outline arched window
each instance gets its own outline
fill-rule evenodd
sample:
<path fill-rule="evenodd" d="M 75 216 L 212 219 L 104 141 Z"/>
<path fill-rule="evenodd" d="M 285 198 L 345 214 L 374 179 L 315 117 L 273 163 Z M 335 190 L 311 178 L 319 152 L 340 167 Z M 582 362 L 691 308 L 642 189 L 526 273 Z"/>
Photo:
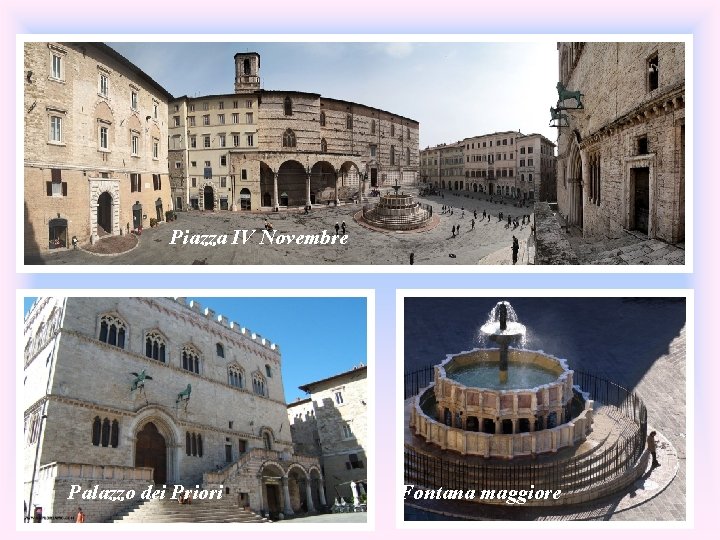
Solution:
<path fill-rule="evenodd" d="M 395 125 L 393 124 L 391 124 L 391 137 L 394 137 L 395 135 Z"/>
<path fill-rule="evenodd" d="M 191 437 L 191 452 L 193 456 L 197 456 L 197 437 L 195 433 L 193 433 Z"/>
<path fill-rule="evenodd" d="M 99 417 L 100 416 L 96 416 L 93 422 L 92 435 L 92 444 L 99 447 L 101 438 L 101 421 Z"/>
<path fill-rule="evenodd" d="M 104 418 L 102 425 L 101 444 L 104 448 L 108 446 L 110 441 L 110 422 L 108 418 Z"/>
<path fill-rule="evenodd" d="M 264 445 L 266 450 L 272 450 L 272 438 L 271 434 L 267 431 L 263 431 L 263 437 Z"/>
<path fill-rule="evenodd" d="M 267 377 L 272 377 L 272 369 L 270 365 L 266 363 L 265 368 Z"/>
<path fill-rule="evenodd" d="M 352 129 L 353 127 L 353 118 L 351 114 L 347 114 L 346 119 L 346 129 Z"/>
<path fill-rule="evenodd" d="M 166 347 L 165 340 L 159 332 L 155 331 L 152 331 L 146 334 L 145 349 L 145 353 L 146 357 L 162 362 L 166 362 Z"/>
<path fill-rule="evenodd" d="M 408 147 L 406 150 L 406 165 L 410 165 L 410 161 L 411 157 L 410 150 Z"/>
<path fill-rule="evenodd" d="M 323 126 L 323 128 L 326 124 L 326 116 L 323 110 L 320 113 L 320 126 Z"/>
<path fill-rule="evenodd" d="M 189 346 L 184 346 L 182 352 L 182 368 L 188 371 L 200 374 L 200 356 L 193 348 Z"/>
<path fill-rule="evenodd" d="M 189 432 L 186 432 L 186 455 L 189 456 L 191 455 L 191 436 Z"/>
<path fill-rule="evenodd" d="M 197 436 L 197 445 L 198 457 L 202 457 L 203 453 L 203 448 L 202 437 L 199 433 Z"/>
<path fill-rule="evenodd" d="M 117 448 L 119 444 L 119 424 L 117 420 L 113 420 L 111 426 L 110 447 Z"/>
<path fill-rule="evenodd" d="M 322 153 L 326 153 L 327 151 L 327 143 L 325 138 L 322 138 L 321 141 L 321 151 Z"/>
<path fill-rule="evenodd" d="M 126 326 L 124 322 L 116 316 L 112 315 L 103 315 L 101 318 L 99 340 L 108 344 L 114 346 L 124 349 L 126 333 Z"/>
<path fill-rule="evenodd" d="M 287 116 L 292 116 L 293 114 L 293 106 L 291 98 L 287 95 L 284 100 L 284 115 Z"/>
<path fill-rule="evenodd" d="M 264 377 L 259 373 L 255 373 L 253 376 L 253 392 L 258 395 L 262 396 L 266 396 L 266 385 Z"/>
<path fill-rule="evenodd" d="M 371 134 L 373 134 L 373 136 L 376 132 L 376 122 L 373 118 L 371 121 Z"/>
<path fill-rule="evenodd" d="M 250 75 L 251 73 L 251 64 L 249 59 L 244 59 L 243 63 L 243 67 L 244 75 Z"/>
<path fill-rule="evenodd" d="M 219 343 L 216 343 L 216 353 L 218 357 L 223 358 L 225 357 L 223 344 Z"/>
<path fill-rule="evenodd" d="M 294 131 L 288 128 L 283 135 L 283 147 L 292 148 L 296 147 L 296 139 Z"/>
<path fill-rule="evenodd" d="M 228 384 L 235 387 L 239 388 L 243 388 L 244 384 L 244 373 L 242 369 L 236 366 L 228 366 Z"/>

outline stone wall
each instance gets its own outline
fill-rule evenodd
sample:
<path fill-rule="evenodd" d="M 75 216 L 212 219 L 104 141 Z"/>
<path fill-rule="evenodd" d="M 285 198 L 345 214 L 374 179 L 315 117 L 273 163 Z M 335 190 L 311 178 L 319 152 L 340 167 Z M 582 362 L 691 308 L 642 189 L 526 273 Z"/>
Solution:
<path fill-rule="evenodd" d="M 550 208 L 548 202 L 539 202 L 534 205 L 535 232 L 536 252 L 535 264 L 543 265 L 560 264 L 578 264 L 578 259 L 559 223 L 558 217 Z"/>

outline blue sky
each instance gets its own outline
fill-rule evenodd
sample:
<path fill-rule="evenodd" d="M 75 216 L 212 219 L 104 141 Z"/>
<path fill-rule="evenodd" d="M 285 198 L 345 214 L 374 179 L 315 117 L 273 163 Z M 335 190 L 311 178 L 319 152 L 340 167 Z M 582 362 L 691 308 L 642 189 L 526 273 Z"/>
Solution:
<path fill-rule="evenodd" d="M 420 121 L 420 147 L 452 142 L 471 136 L 500 131 L 519 130 L 525 133 L 540 133 L 555 142 L 557 129 L 549 128 L 549 108 L 556 104 L 557 58 L 556 42 L 547 40 L 534 43 L 302 43 L 215 42 L 211 43 L 108 43 L 114 48 L 146 72 L 175 96 L 232 93 L 234 89 L 234 53 L 256 51 L 261 55 L 261 84 L 264 89 L 309 91 L 328 97 L 361 103 Z"/>
<path fill-rule="evenodd" d="M 198 301 L 203 308 L 208 307 L 279 345 L 282 357 L 282 371 L 286 401 L 290 403 L 298 397 L 308 396 L 297 387 L 349 370 L 360 363 L 367 364 L 367 303 L 365 298 L 324 298 L 190 298 Z M 34 298 L 25 298 L 25 314 L 29 310 Z"/>

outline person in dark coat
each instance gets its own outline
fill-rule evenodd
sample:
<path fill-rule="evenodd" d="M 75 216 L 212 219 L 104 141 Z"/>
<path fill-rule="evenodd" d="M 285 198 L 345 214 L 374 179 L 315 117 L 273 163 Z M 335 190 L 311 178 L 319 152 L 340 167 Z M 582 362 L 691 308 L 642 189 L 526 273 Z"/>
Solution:
<path fill-rule="evenodd" d="M 517 238 L 513 235 L 512 246 L 512 263 L 514 266 L 517 262 L 517 260 L 519 249 L 519 243 Z"/>

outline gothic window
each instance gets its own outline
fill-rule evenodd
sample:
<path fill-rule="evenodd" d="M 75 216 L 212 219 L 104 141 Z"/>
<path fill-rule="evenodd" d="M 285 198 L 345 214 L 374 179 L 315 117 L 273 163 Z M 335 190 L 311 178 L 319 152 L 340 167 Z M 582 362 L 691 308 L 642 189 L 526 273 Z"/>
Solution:
<path fill-rule="evenodd" d="M 284 100 L 284 115 L 287 116 L 292 116 L 293 114 L 293 104 L 291 98 L 287 95 Z"/>
<path fill-rule="evenodd" d="M 165 340 L 159 332 L 155 331 L 152 331 L 146 334 L 145 349 L 145 353 L 146 357 L 165 363 L 166 359 L 166 347 Z"/>
<path fill-rule="evenodd" d="M 235 387 L 239 388 L 243 388 L 244 384 L 244 373 L 242 369 L 236 366 L 228 366 L 228 384 Z"/>
<path fill-rule="evenodd" d="M 292 148 L 296 147 L 296 137 L 294 131 L 288 128 L 283 135 L 283 147 Z"/>
<path fill-rule="evenodd" d="M 182 352 L 182 368 L 188 371 L 198 374 L 200 373 L 200 356 L 193 348 L 189 346 L 184 346 Z"/>
<path fill-rule="evenodd" d="M 114 346 L 124 349 L 126 334 L 126 325 L 121 319 L 113 315 L 103 315 L 101 318 L 99 340 L 108 344 Z"/>
<path fill-rule="evenodd" d="M 223 358 L 225 357 L 223 344 L 219 343 L 216 343 L 216 353 L 218 357 Z"/>
<path fill-rule="evenodd" d="M 364 468 L 364 464 L 362 460 L 359 460 L 357 454 L 349 454 L 349 461 L 346 462 L 346 469 L 353 469 Z"/>
<path fill-rule="evenodd" d="M 258 395 L 262 396 L 267 397 L 266 390 L 266 385 L 264 377 L 259 373 L 255 373 L 253 376 L 253 392 Z"/>
<path fill-rule="evenodd" d="M 393 124 L 391 124 L 391 137 L 394 137 L 395 135 L 395 125 Z"/>
<path fill-rule="evenodd" d="M 266 363 L 265 368 L 267 377 L 272 377 L 272 369 L 270 365 Z"/>
<path fill-rule="evenodd" d="M 327 143 L 325 138 L 322 138 L 321 141 L 321 152 L 323 153 L 327 153 Z"/>
<path fill-rule="evenodd" d="M 110 422 L 108 418 L 105 418 L 102 423 L 101 438 L 101 446 L 105 447 L 109 446 L 110 438 Z"/>
<path fill-rule="evenodd" d="M 263 431 L 263 438 L 264 446 L 266 450 L 272 450 L 272 438 L 271 434 L 267 431 Z"/>
<path fill-rule="evenodd" d="M 92 435 L 92 444 L 95 446 L 99 446 L 101 437 L 101 421 L 99 417 L 100 416 L 96 416 L 93 422 Z"/>
<path fill-rule="evenodd" d="M 373 118 L 371 121 L 371 134 L 373 134 L 373 136 L 376 132 L 376 122 Z"/>
<path fill-rule="evenodd" d="M 117 420 L 113 420 L 111 425 L 110 446 L 114 448 L 117 448 L 119 444 L 119 424 Z"/>
<path fill-rule="evenodd" d="M 346 119 L 346 129 L 353 129 L 353 118 L 351 114 L 347 114 Z"/>
<path fill-rule="evenodd" d="M 323 110 L 320 113 L 320 126 L 323 126 L 323 128 L 326 124 L 326 116 Z"/>

